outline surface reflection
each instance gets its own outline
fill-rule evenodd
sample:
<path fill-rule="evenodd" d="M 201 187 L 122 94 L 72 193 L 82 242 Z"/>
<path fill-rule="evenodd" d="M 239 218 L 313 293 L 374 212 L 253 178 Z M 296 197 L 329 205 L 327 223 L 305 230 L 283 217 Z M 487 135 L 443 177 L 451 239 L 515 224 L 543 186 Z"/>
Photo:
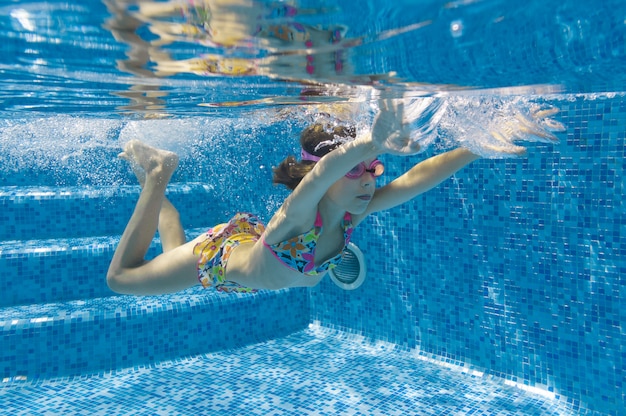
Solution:
<path fill-rule="evenodd" d="M 231 0 L 173 1 L 165 2 L 145 1 L 103 0 L 111 16 L 104 24 L 117 41 L 128 45 L 125 59 L 117 60 L 118 70 L 137 76 L 135 86 L 117 94 L 131 99 L 131 103 L 121 110 L 159 110 L 164 108 L 163 87 L 145 82 L 147 78 L 232 77 L 263 77 L 294 82 L 304 85 L 301 96 L 308 101 L 315 95 L 311 86 L 331 83 L 369 85 L 393 81 L 393 74 L 356 74 L 351 59 L 352 49 L 362 44 L 363 38 L 347 37 L 348 27 L 344 25 L 313 23 L 330 11 L 325 9 L 300 9 L 293 3 L 278 2 L 266 3 L 249 0 Z M 263 98 L 263 103 L 292 103 L 297 97 L 286 99 Z M 214 105 L 238 105 L 233 102 Z M 240 102 L 245 105 L 251 102 Z"/>

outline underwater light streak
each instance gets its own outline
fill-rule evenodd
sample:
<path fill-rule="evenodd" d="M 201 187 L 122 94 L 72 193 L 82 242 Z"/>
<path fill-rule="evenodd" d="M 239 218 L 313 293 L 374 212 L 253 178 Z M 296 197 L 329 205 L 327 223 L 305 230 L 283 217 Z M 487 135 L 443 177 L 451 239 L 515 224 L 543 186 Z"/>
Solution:
<path fill-rule="evenodd" d="M 33 32 L 37 29 L 31 20 L 31 16 L 29 12 L 24 9 L 16 9 L 11 11 L 10 16 L 16 20 L 25 30 Z"/>

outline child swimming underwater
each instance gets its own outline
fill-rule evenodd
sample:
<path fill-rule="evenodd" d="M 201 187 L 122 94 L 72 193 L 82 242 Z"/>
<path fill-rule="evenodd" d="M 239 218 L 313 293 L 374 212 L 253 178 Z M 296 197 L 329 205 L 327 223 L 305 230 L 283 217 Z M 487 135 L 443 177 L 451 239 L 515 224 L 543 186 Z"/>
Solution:
<path fill-rule="evenodd" d="M 303 130 L 300 142 L 302 147 L 300 161 L 289 155 L 274 171 L 274 182 L 288 186 L 292 191 L 266 225 L 252 214 L 239 213 L 226 223 L 215 226 L 206 233 L 186 243 L 178 212 L 165 196 L 165 189 L 178 164 L 176 153 L 154 148 L 136 140 L 127 143 L 120 157 L 129 161 L 143 188 L 134 211 L 115 252 L 107 275 L 107 284 L 115 292 L 145 295 L 174 292 L 199 284 L 222 291 L 249 292 L 259 289 L 275 289 L 317 285 L 330 269 L 339 263 L 344 246 L 349 242 L 352 231 L 370 214 L 395 207 L 434 187 L 479 157 L 467 149 L 459 148 L 426 159 L 383 187 L 376 189 L 376 180 L 385 170 L 377 156 L 385 153 L 404 156 L 420 151 L 418 142 L 410 138 L 409 125 L 404 121 L 402 101 L 382 100 L 370 133 L 356 138 L 354 129 L 338 127 L 331 131 L 318 123 Z M 148 262 L 144 258 L 158 228 L 164 252 Z"/>

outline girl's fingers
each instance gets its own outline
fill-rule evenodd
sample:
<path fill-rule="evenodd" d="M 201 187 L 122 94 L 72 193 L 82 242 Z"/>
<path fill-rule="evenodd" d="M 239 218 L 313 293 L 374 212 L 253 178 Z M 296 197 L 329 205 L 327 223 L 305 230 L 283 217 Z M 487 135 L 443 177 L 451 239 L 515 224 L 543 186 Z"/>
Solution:
<path fill-rule="evenodd" d="M 403 119 L 404 111 L 404 104 L 403 100 L 399 100 L 396 109 L 396 113 L 399 117 L 400 121 L 401 120 Z"/>
<path fill-rule="evenodd" d="M 533 109 L 531 112 L 532 117 L 536 119 L 540 119 L 544 118 L 549 117 L 558 113 L 559 112 L 559 108 L 550 107 L 552 108 L 542 109 Z"/>
<path fill-rule="evenodd" d="M 566 127 L 561 123 L 553 119 L 547 119 L 543 120 L 543 123 L 549 130 L 557 132 L 562 132 L 566 130 Z"/>

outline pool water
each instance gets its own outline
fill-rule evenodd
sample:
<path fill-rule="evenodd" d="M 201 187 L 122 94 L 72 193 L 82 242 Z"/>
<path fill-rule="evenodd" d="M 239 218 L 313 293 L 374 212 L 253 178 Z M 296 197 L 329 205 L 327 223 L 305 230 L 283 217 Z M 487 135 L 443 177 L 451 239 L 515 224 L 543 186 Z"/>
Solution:
<path fill-rule="evenodd" d="M 591 5 L 578 2 L 426 1 L 241 2 L 235 12 L 237 26 L 218 2 L 212 2 L 212 21 L 206 20 L 208 2 L 107 1 L 19 1 L 0 4 L 0 108 L 0 371 L 0 414 L 341 414 L 620 415 L 626 407 L 624 353 L 626 251 L 624 193 L 626 114 L 624 63 L 626 56 L 626 5 L 616 0 Z M 296 154 L 299 131 L 322 113 L 325 121 L 349 118 L 362 130 L 372 121 L 372 102 L 380 91 L 414 100 L 437 98 L 448 106 L 437 128 L 440 135 L 420 154 L 405 158 L 382 155 L 386 170 L 380 186 L 427 157 L 460 144 L 481 147 L 494 120 L 515 110 L 527 115 L 533 103 L 554 106 L 567 131 L 557 134 L 560 144 L 529 143 L 526 158 L 478 160 L 435 189 L 398 208 L 372 216 L 355 231 L 353 239 L 367 258 L 368 277 L 355 291 L 343 291 L 326 278 L 317 287 L 229 296 L 195 288 L 172 295 L 148 297 L 117 296 L 106 287 L 104 274 L 140 191 L 128 166 L 116 157 L 123 143 L 134 137 L 177 152 L 182 160 L 168 192 L 190 237 L 242 210 L 269 219 L 288 192 L 271 186 L 271 169 L 287 154 Z M 294 41 L 282 40 L 279 29 L 290 28 Z M 302 26 L 316 43 L 300 40 Z M 148 255 L 160 252 L 158 235 Z"/>

